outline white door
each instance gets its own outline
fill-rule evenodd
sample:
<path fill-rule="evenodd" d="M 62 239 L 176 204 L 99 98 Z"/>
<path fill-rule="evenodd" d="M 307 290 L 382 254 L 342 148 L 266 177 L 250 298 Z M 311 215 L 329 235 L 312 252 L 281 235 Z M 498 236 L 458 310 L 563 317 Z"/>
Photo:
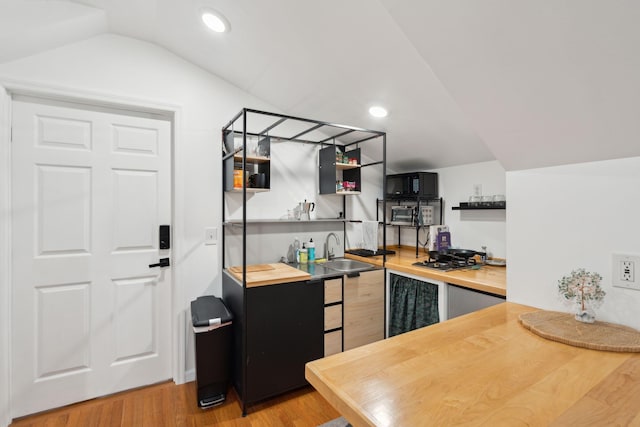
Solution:
<path fill-rule="evenodd" d="M 16 417 L 171 378 L 171 274 L 168 268 L 150 268 L 149 264 L 170 256 L 170 250 L 159 250 L 158 226 L 171 223 L 171 126 L 168 121 L 127 115 L 96 108 L 88 109 L 72 104 L 15 97 L 12 107 L 12 384 L 12 416 Z"/>

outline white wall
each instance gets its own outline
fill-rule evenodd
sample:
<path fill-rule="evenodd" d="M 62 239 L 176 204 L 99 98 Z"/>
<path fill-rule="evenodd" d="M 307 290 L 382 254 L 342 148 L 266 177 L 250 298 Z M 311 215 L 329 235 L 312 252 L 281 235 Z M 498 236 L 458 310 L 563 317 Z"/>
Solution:
<path fill-rule="evenodd" d="M 22 59 L 0 65 L 0 82 L 15 81 L 73 92 L 75 91 L 130 101 L 134 104 L 145 103 L 176 105 L 180 111 L 180 127 L 175 130 L 178 144 L 175 148 L 175 205 L 180 207 L 185 214 L 180 223 L 174 222 L 174 230 L 181 229 L 183 233 L 174 233 L 174 275 L 181 300 L 177 303 L 184 308 L 181 317 L 188 313 L 190 301 L 204 294 L 221 295 L 221 275 L 219 245 L 204 246 L 204 231 L 206 226 L 219 226 L 221 222 L 221 152 L 220 129 L 243 107 L 271 110 L 275 109 L 163 49 L 151 44 L 114 35 L 102 35 L 84 41 Z M 193 351 L 190 343 L 187 349 L 185 370 L 193 367 Z"/>
<path fill-rule="evenodd" d="M 640 329 L 638 310 L 640 306 L 640 292 L 612 287 L 612 253 L 640 254 L 640 223 L 638 213 L 640 209 L 640 157 L 623 159 L 511 172 L 507 174 L 508 212 L 507 235 L 508 259 L 508 300 L 549 310 L 570 311 L 557 296 L 557 281 L 578 267 L 603 275 L 602 285 L 607 294 L 603 305 L 597 312 L 597 319 L 623 324 Z"/>
<path fill-rule="evenodd" d="M 0 236 L 4 236 L 4 239 L 0 238 L 0 426 L 9 425 L 9 411 L 10 381 L 9 374 L 9 331 L 7 327 L 10 321 L 10 311 L 11 307 L 9 298 L 10 268 L 9 256 L 10 250 L 10 231 L 9 214 L 10 210 L 9 189 L 10 185 L 9 180 L 1 180 L 0 185 Z M 8 95 L 0 87 L 0 142 L 9 135 L 9 113 L 5 110 L 8 100 Z M 0 144 L 0 169 L 9 170 L 11 165 L 8 144 Z"/>
<path fill-rule="evenodd" d="M 481 246 L 486 246 L 491 256 L 502 258 L 506 257 L 506 215 L 505 210 L 481 210 L 453 211 L 452 206 L 458 206 L 460 202 L 467 202 L 470 195 L 474 194 L 474 185 L 480 184 L 484 195 L 502 194 L 507 196 L 507 206 L 510 205 L 509 197 L 506 193 L 506 184 L 505 171 L 498 161 L 485 162 L 430 170 L 438 173 L 439 193 L 444 200 L 444 224 L 448 225 L 451 233 L 451 240 L 454 247 L 477 250 L 481 250 Z M 401 244 L 406 245 L 416 245 L 415 229 L 409 228 L 402 228 L 402 237 Z M 388 244 L 397 244 L 397 227 L 389 227 L 390 231 L 387 240 Z M 421 230 L 419 238 L 422 243 L 426 242 L 427 235 L 425 230 Z"/>
<path fill-rule="evenodd" d="M 452 243 L 455 247 L 477 250 L 481 250 L 481 246 L 486 246 L 489 253 L 494 257 L 504 258 L 506 254 L 506 217 L 505 210 L 482 210 L 452 211 L 452 206 L 458 206 L 460 202 L 467 202 L 470 195 L 472 195 L 476 184 L 481 185 L 483 195 L 492 195 L 499 194 L 507 196 L 507 206 L 509 206 L 509 194 L 506 194 L 506 179 L 505 170 L 498 161 L 492 161 L 438 169 L 432 171 L 438 173 L 440 193 L 444 199 L 445 210 L 444 214 L 445 222 L 450 228 Z"/>

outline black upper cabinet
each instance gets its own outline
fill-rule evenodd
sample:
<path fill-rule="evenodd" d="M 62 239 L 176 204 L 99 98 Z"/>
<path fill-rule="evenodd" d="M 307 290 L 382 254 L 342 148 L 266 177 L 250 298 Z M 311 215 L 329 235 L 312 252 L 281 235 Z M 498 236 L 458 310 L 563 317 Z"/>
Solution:
<path fill-rule="evenodd" d="M 345 150 L 341 147 L 332 145 L 321 149 L 319 153 L 319 194 L 335 194 L 354 195 L 361 193 L 361 151 L 359 148 L 351 150 Z M 350 159 L 356 159 L 356 164 L 342 161 L 338 163 L 336 150 L 338 150 Z M 353 189 L 348 183 L 345 187 L 345 182 L 352 183 Z"/>
<path fill-rule="evenodd" d="M 234 152 L 233 156 L 228 157 L 224 161 L 224 191 L 241 192 L 243 183 L 247 186 L 247 192 L 258 192 L 269 191 L 270 187 L 270 137 L 266 136 L 259 139 L 252 137 L 254 139 L 247 144 L 251 147 L 251 152 L 247 152 L 244 174 L 242 172 L 243 149 L 235 152 L 234 139 L 234 133 L 230 131 L 226 131 L 224 141 L 226 152 L 229 153 Z"/>

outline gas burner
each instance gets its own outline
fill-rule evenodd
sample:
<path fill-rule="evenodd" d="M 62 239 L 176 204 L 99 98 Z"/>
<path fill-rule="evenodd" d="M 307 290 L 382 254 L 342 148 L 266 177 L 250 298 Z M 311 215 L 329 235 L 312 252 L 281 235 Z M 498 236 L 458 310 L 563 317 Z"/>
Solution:
<path fill-rule="evenodd" d="M 452 257 L 449 261 L 438 261 L 431 259 L 414 263 L 412 265 L 422 267 L 434 269 L 442 271 L 447 271 L 467 269 L 473 268 L 476 264 L 476 260 L 472 258 Z"/>

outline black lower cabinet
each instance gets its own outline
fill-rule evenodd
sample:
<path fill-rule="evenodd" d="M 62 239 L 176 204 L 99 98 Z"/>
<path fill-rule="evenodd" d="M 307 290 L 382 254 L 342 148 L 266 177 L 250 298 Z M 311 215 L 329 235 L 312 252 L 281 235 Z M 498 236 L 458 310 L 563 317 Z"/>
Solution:
<path fill-rule="evenodd" d="M 248 288 L 243 292 L 242 286 L 225 272 L 223 283 L 223 295 L 234 316 L 234 377 L 234 384 L 245 405 L 259 401 L 308 384 L 304 377 L 305 363 L 324 356 L 324 290 L 322 281 L 297 282 Z M 238 317 L 242 318 L 238 326 Z"/>
<path fill-rule="evenodd" d="M 306 362 L 323 357 L 324 349 L 324 326 L 323 287 L 321 281 L 291 283 L 251 288 L 247 290 L 247 347 L 248 351 L 247 370 L 248 383 L 252 387 L 247 389 L 247 397 L 249 401 L 255 401 L 306 385 L 304 372 Z"/>

